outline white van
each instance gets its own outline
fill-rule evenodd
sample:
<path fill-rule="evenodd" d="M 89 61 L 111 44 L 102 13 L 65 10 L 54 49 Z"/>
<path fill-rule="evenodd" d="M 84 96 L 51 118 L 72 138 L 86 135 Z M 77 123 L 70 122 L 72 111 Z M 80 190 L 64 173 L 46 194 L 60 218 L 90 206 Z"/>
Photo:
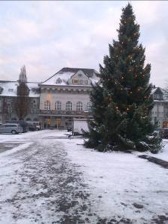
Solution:
<path fill-rule="evenodd" d="M 85 131 L 87 131 L 85 132 L 89 131 L 87 119 L 74 118 L 73 120 L 73 124 L 72 131 L 73 135 L 82 135 L 84 130 Z"/>

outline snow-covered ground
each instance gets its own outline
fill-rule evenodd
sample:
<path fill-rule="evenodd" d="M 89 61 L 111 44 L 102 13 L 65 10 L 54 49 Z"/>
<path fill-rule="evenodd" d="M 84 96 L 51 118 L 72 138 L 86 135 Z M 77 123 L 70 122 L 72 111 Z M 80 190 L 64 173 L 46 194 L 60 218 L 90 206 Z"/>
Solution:
<path fill-rule="evenodd" d="M 96 224 L 110 223 L 155 224 L 168 224 L 168 170 L 148 161 L 137 157 L 140 153 L 131 154 L 119 152 L 111 152 L 103 153 L 97 152 L 91 149 L 87 149 L 83 147 L 83 139 L 75 137 L 69 138 L 65 137 L 69 134 L 65 131 L 49 130 L 25 133 L 18 135 L 0 135 L 0 224 L 22 224 L 37 223 L 41 224 L 60 223 L 68 224 L 89 223 Z M 54 210 L 47 213 L 46 208 L 43 204 L 51 202 L 53 196 L 47 199 L 42 198 L 38 198 L 38 202 L 25 200 L 25 204 L 19 205 L 17 200 L 17 206 L 9 206 L 8 202 L 12 202 L 19 188 L 20 190 L 19 195 L 30 198 L 30 192 L 36 192 L 41 191 L 40 186 L 38 181 L 36 188 L 28 186 L 26 178 L 31 174 L 31 178 L 39 178 L 34 175 L 40 175 L 45 176 L 45 166 L 40 165 L 49 161 L 49 156 L 56 159 L 58 158 L 67 160 L 66 164 L 71 167 L 71 171 L 76 169 L 81 174 L 81 178 L 86 187 L 81 188 L 81 192 L 84 188 L 88 192 L 89 196 L 86 200 L 90 200 L 92 213 L 85 217 L 83 222 L 73 221 L 59 221 L 60 213 L 58 215 Z M 151 154 L 153 156 L 168 161 L 168 141 L 164 140 L 164 147 L 160 153 L 156 155 Z M 43 218 L 33 219 L 33 212 L 30 208 L 35 205 L 35 214 L 38 209 L 38 216 Z M 68 173 L 62 172 L 60 178 L 67 178 Z M 25 177 L 19 178 L 18 173 L 22 173 L 24 169 Z M 9 145 L 9 150 L 3 151 L 4 147 Z M 21 214 L 16 218 L 13 214 Z M 99 222 L 94 218 L 99 216 Z M 60 149 L 64 150 L 57 154 Z M 50 177 L 47 173 L 45 178 Z M 69 184 L 74 186 L 75 182 Z M 45 147 L 45 154 L 42 153 Z M 151 153 L 146 153 L 148 156 Z M 28 214 L 23 216 L 26 212 Z"/>

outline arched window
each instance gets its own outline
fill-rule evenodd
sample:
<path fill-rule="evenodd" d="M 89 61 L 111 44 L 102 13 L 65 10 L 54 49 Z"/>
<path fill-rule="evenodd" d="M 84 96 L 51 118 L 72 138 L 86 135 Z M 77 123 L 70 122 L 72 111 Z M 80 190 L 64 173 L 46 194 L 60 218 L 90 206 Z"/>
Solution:
<path fill-rule="evenodd" d="M 76 107 L 76 111 L 82 111 L 83 110 L 83 106 L 82 102 L 78 101 L 80 102 L 77 102 Z"/>
<path fill-rule="evenodd" d="M 34 118 L 33 121 L 38 121 L 38 119 L 36 118 Z"/>
<path fill-rule="evenodd" d="M 29 118 L 27 118 L 26 121 L 31 121 L 31 119 Z"/>
<path fill-rule="evenodd" d="M 72 111 L 72 104 L 69 100 L 66 104 L 66 111 Z"/>
<path fill-rule="evenodd" d="M 61 111 L 61 102 L 60 101 L 56 101 L 55 104 L 55 110 L 60 111 Z"/>
<path fill-rule="evenodd" d="M 10 119 L 13 121 L 17 121 L 17 119 L 15 118 Z"/>
<path fill-rule="evenodd" d="M 48 100 L 44 102 L 44 110 L 50 110 L 50 104 L 51 106 L 50 101 L 49 102 Z"/>
<path fill-rule="evenodd" d="M 91 112 L 92 108 L 90 107 L 92 107 L 91 102 L 88 102 L 86 107 L 86 111 Z"/>

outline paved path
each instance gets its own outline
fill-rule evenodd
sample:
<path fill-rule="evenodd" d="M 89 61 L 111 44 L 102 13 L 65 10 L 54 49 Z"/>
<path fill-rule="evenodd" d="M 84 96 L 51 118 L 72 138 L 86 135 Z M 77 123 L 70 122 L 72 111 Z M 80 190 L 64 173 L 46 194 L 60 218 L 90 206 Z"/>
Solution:
<path fill-rule="evenodd" d="M 11 162 L 13 158 L 16 163 L 21 164 L 22 168 L 14 171 L 15 176 L 11 177 L 11 181 L 7 187 L 9 190 L 13 187 L 15 189 L 15 193 L 6 200 L 1 200 L 0 203 L 1 212 L 3 213 L 3 221 L 1 218 L 0 223 L 6 224 L 8 223 L 3 223 L 5 216 L 9 216 L 8 210 L 14 211 L 10 215 L 10 219 L 14 222 L 9 224 L 20 223 L 25 223 L 24 220 L 30 220 L 26 223 L 42 223 L 46 224 L 51 223 L 73 224 L 78 223 L 93 223 L 94 219 L 95 224 L 99 218 L 93 214 L 91 203 L 89 199 L 89 192 L 87 187 L 82 179 L 82 174 L 78 171 L 78 167 L 68 161 L 63 145 L 57 138 L 52 145 L 49 145 L 49 139 L 38 139 L 28 148 L 17 152 L 11 155 Z M 0 187 L 0 197 L 3 193 L 3 185 L 1 182 Z M 7 188 L 5 192 L 9 191 Z"/>
<path fill-rule="evenodd" d="M 17 139 L 13 142 L 3 142 L 0 146 L 1 151 L 7 150 L 8 151 L 12 148 L 20 145 L 23 149 L 8 155 L 9 162 L 2 164 L 1 169 L 7 172 L 0 176 L 0 224 L 71 224 L 133 224 L 130 219 L 120 219 L 120 222 L 114 219 L 109 220 L 100 218 L 101 214 L 96 213 L 92 204 L 93 202 L 90 196 L 89 186 L 86 185 L 83 178 L 83 174 L 79 172 L 78 166 L 69 161 L 67 154 L 62 142 L 57 138 L 50 136 L 42 135 L 38 134 L 32 134 L 31 136 Z M 164 224 L 168 223 L 168 218 L 162 215 L 151 223 Z M 29 145 L 28 147 L 24 147 L 25 144 Z M 140 205 L 134 204 L 135 207 Z"/>

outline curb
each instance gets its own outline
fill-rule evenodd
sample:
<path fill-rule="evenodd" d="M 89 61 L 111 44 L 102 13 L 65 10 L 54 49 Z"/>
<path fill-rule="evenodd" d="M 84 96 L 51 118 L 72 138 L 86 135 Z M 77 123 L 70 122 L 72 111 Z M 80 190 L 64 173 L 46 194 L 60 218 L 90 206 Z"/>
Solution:
<path fill-rule="evenodd" d="M 141 155 L 137 157 L 141 158 L 146 159 L 151 162 L 161 166 L 164 168 L 168 169 L 168 162 L 161 159 L 156 158 L 151 156 L 145 155 Z"/>

